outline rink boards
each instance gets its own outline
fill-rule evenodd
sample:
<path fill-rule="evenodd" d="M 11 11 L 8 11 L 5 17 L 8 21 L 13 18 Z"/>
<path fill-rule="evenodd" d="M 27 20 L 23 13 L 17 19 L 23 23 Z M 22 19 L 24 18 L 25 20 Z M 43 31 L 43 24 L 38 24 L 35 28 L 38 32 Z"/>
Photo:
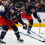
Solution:
<path fill-rule="evenodd" d="M 37 13 L 38 15 L 41 19 L 42 20 L 41 27 L 45 27 L 45 12 L 39 12 Z M 33 20 L 34 24 L 33 22 L 33 27 L 39 27 L 40 25 L 38 21 L 36 21 L 38 20 L 34 18 L 32 14 Z M 29 21 L 28 23 L 27 19 L 23 18 L 25 19 L 21 19 L 26 23 L 27 23 L 27 26 L 29 26 Z M 21 24 L 17 24 L 17 26 L 23 26 Z"/>

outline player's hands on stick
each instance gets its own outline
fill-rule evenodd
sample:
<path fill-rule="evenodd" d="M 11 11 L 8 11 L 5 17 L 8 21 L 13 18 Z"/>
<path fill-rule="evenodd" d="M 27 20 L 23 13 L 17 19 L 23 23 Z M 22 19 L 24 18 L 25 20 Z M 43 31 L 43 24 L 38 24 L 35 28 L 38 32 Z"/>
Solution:
<path fill-rule="evenodd" d="M 38 19 L 38 22 L 41 23 L 41 19 Z"/>
<path fill-rule="evenodd" d="M 26 30 L 27 29 L 27 25 L 28 24 L 24 23 L 23 28 L 24 29 Z"/>

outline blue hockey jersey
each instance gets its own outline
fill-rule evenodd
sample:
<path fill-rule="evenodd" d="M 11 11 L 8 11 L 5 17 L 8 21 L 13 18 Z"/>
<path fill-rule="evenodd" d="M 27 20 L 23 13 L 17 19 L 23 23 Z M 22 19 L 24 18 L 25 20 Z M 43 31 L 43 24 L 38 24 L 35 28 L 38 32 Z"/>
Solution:
<path fill-rule="evenodd" d="M 9 8 L 4 12 L 1 13 L 1 17 L 6 18 L 10 20 L 14 20 L 13 21 L 17 18 L 19 22 L 23 25 L 24 25 L 23 20 L 22 22 L 20 11 L 19 13 L 17 9 L 14 5 L 13 7 Z"/>
<path fill-rule="evenodd" d="M 37 6 L 36 8 L 34 4 L 30 4 L 26 10 L 25 9 L 26 14 L 32 14 L 32 11 L 31 10 L 33 9 L 35 13 L 37 8 Z"/>
<path fill-rule="evenodd" d="M 26 10 L 25 10 L 27 17 L 29 14 L 33 14 L 33 16 L 38 19 L 40 18 L 37 16 L 37 12 L 38 8 L 37 7 L 36 8 L 34 4 L 30 4 Z M 32 12 L 33 10 L 33 13 Z"/>

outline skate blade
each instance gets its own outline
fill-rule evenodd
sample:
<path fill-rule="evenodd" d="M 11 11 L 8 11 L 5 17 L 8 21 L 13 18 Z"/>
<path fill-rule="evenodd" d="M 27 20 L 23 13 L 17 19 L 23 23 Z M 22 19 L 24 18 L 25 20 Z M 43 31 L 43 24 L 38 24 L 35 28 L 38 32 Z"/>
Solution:
<path fill-rule="evenodd" d="M 28 36 L 32 35 L 28 33 L 27 33 Z"/>
<path fill-rule="evenodd" d="M 0 43 L 3 44 L 7 44 L 5 43 Z"/>
<path fill-rule="evenodd" d="M 6 44 L 6 42 L 0 41 L 1 44 Z"/>
<path fill-rule="evenodd" d="M 44 43 L 45 43 L 45 41 L 41 41 Z"/>
<path fill-rule="evenodd" d="M 23 43 L 24 41 L 25 40 L 21 41 L 17 41 Z"/>

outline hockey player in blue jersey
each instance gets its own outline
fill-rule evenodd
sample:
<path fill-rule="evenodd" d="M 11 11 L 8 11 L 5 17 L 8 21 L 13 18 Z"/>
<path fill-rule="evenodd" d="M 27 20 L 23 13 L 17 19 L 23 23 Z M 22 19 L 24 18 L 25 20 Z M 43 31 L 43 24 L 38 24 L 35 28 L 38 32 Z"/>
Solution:
<path fill-rule="evenodd" d="M 15 25 L 14 21 L 16 20 L 14 19 L 18 19 L 21 24 L 26 28 L 27 28 L 25 23 L 21 20 L 20 15 L 21 15 L 20 12 L 18 12 L 17 8 L 15 6 L 11 6 L 14 4 L 10 3 L 9 4 L 9 8 L 5 11 L 7 12 L 2 12 L 0 16 L 0 23 L 3 29 L 3 31 L 1 33 L 0 39 L 0 43 L 6 43 L 1 40 L 4 39 L 5 36 L 9 28 L 12 28 L 16 36 L 18 41 L 23 42 L 23 39 L 20 38 L 20 35 L 18 29 Z"/>
<path fill-rule="evenodd" d="M 22 13 L 21 17 L 24 18 L 26 18 L 29 22 L 29 29 L 31 30 L 33 23 L 33 19 L 31 15 L 33 14 L 34 18 L 36 18 L 37 19 L 39 23 L 41 23 L 41 19 L 38 17 L 37 12 L 37 8 L 39 4 L 38 0 L 37 2 L 36 0 L 35 2 L 29 5 L 27 9 L 23 12 Z M 27 33 L 31 34 L 30 30 L 29 32 L 28 30 Z"/>

